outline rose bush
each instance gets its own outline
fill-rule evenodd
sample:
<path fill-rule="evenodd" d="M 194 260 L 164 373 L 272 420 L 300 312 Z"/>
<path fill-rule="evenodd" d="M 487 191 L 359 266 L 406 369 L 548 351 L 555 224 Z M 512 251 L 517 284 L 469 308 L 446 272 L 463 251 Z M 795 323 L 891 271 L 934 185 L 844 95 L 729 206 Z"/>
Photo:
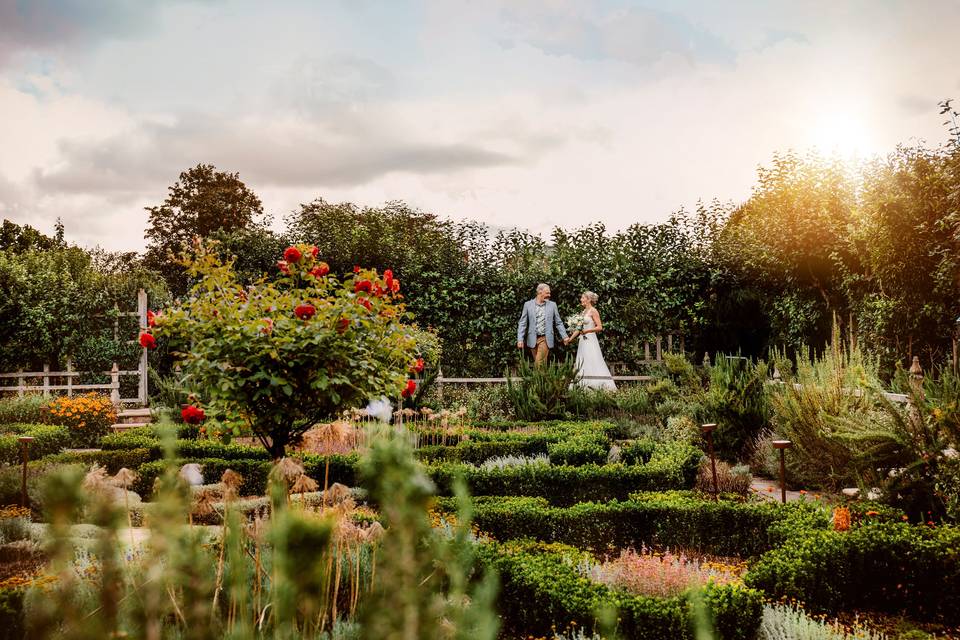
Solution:
<path fill-rule="evenodd" d="M 310 427 L 349 406 L 357 406 L 383 394 L 395 400 L 410 389 L 407 372 L 418 356 L 415 330 L 404 323 L 408 316 L 399 292 L 399 281 L 392 277 L 390 286 L 375 270 L 360 269 L 341 280 L 332 275 L 309 244 L 287 248 L 274 276 L 265 277 L 246 289 L 239 282 L 231 261 L 222 262 L 210 245 L 197 244 L 195 255 L 182 258 L 188 273 L 197 282 L 188 296 L 155 316 L 152 337 L 166 342 L 181 366 L 186 384 L 209 416 L 231 427 L 235 435 L 249 429 L 273 456 L 278 457 Z"/>

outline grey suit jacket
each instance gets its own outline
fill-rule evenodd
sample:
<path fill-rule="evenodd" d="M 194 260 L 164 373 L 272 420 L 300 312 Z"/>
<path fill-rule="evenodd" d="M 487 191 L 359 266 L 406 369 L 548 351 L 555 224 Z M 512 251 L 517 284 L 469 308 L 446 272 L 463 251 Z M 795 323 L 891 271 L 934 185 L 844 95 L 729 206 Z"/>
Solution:
<path fill-rule="evenodd" d="M 529 348 L 535 347 L 537 339 L 536 322 L 536 302 L 533 298 L 525 303 L 518 323 L 517 342 L 523 342 Z M 548 299 L 545 303 L 545 337 L 548 348 L 554 348 L 555 343 L 554 328 L 564 340 L 568 337 L 566 330 L 559 313 L 557 305 Z"/>

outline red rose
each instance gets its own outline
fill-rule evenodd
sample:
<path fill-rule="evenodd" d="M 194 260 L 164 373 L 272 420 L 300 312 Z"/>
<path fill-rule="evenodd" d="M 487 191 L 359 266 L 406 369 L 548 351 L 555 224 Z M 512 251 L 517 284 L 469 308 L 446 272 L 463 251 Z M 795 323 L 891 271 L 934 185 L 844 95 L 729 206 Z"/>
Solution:
<path fill-rule="evenodd" d="M 400 286 L 400 281 L 397 279 L 393 279 L 395 280 L 392 280 L 390 288 L 393 293 L 395 293 L 399 292 Z"/>
<path fill-rule="evenodd" d="M 284 259 L 289 263 L 296 263 L 300 261 L 302 257 L 302 253 L 298 248 L 294 246 L 289 246 L 284 252 Z"/>
<path fill-rule="evenodd" d="M 357 303 L 364 307 L 368 310 L 371 310 L 372 306 L 370 300 L 364 297 L 360 297 L 358 298 L 357 299 Z"/>
<path fill-rule="evenodd" d="M 187 405 L 182 409 L 181 416 L 184 422 L 188 424 L 199 424 L 205 420 L 205 413 L 203 409 L 192 405 Z"/>
<path fill-rule="evenodd" d="M 402 397 L 411 397 L 415 393 L 417 386 L 416 380 L 409 379 L 401 393 Z"/>
<path fill-rule="evenodd" d="M 276 263 L 279 270 L 285 275 L 289 275 L 290 273 L 288 262 L 284 260 L 281 260 Z"/>
<path fill-rule="evenodd" d="M 389 282 L 393 280 L 393 273 L 391 269 L 387 269 L 386 271 L 385 269 L 383 276 L 385 280 Z"/>
<path fill-rule="evenodd" d="M 312 246 L 310 250 L 313 257 L 315 259 L 318 257 L 319 251 L 318 247 L 314 246 Z"/>
<path fill-rule="evenodd" d="M 148 310 L 146 314 L 146 321 L 148 327 L 153 327 L 155 326 L 157 314 L 152 311 Z"/>
<path fill-rule="evenodd" d="M 316 308 L 313 305 L 306 303 L 297 306 L 294 311 L 296 316 L 297 317 L 302 320 L 308 320 L 314 316 L 316 312 Z"/>
<path fill-rule="evenodd" d="M 353 271 L 355 274 L 360 272 L 361 269 L 360 266 L 355 265 L 353 269 Z"/>
<path fill-rule="evenodd" d="M 344 317 L 340 317 L 337 322 L 336 329 L 338 333 L 343 334 L 348 328 L 350 324 L 350 320 Z"/>
<path fill-rule="evenodd" d="M 330 269 L 328 263 L 322 262 L 312 268 L 309 273 L 316 278 L 320 278 L 325 276 L 329 273 Z"/>
<path fill-rule="evenodd" d="M 148 349 L 152 349 L 156 348 L 156 341 L 155 337 L 151 334 L 147 332 L 142 332 L 139 336 L 139 344 L 143 347 Z"/>
<path fill-rule="evenodd" d="M 360 280 L 355 283 L 355 293 L 363 291 L 368 293 L 372 291 L 372 283 L 368 280 Z"/>
<path fill-rule="evenodd" d="M 418 358 L 412 366 L 411 370 L 417 373 L 423 372 L 425 365 L 423 358 Z"/>
<path fill-rule="evenodd" d="M 373 292 L 374 296 L 379 297 L 380 297 L 384 294 L 384 290 L 379 284 L 375 284 L 373 288 Z"/>

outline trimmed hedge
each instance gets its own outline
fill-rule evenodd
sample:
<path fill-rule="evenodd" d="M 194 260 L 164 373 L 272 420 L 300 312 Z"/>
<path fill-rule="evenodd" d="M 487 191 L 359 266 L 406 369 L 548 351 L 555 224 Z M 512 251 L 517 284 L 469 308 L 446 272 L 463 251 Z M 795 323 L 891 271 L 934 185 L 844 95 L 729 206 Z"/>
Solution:
<path fill-rule="evenodd" d="M 208 482 L 218 482 L 224 471 L 230 469 L 242 475 L 244 480 L 239 490 L 241 496 L 265 495 L 270 470 L 273 465 L 272 461 L 241 459 L 226 460 L 221 458 L 193 458 L 178 460 L 175 464 L 196 463 L 201 465 L 204 478 Z M 330 455 L 329 484 L 337 482 L 352 487 L 357 485 L 359 456 L 353 455 Z M 131 488 L 145 498 L 152 495 L 154 481 L 163 473 L 167 462 L 160 460 L 141 465 L 137 470 L 138 478 Z M 303 462 L 306 474 L 319 482 L 322 487 L 326 466 L 326 457 L 309 455 L 304 457 Z"/>
<path fill-rule="evenodd" d="M 501 585 L 497 606 L 506 632 L 525 637 L 532 635 L 552 636 L 554 629 L 572 623 L 587 631 L 598 628 L 598 616 L 605 608 L 616 608 L 618 620 L 618 637 L 645 640 L 694 638 L 691 604 L 688 597 L 660 598 L 633 595 L 614 591 L 581 575 L 576 566 L 579 555 L 576 550 L 528 543 L 478 544 L 478 556 L 481 562 L 499 571 Z M 702 589 L 703 598 L 721 638 L 725 640 L 747 640 L 753 638 L 760 622 L 762 603 L 760 592 L 740 586 L 717 586 L 712 583 Z"/>
<path fill-rule="evenodd" d="M 806 505 L 792 504 L 785 507 L 771 502 L 747 503 L 697 498 L 692 492 L 635 493 L 630 500 L 601 503 L 583 503 L 564 508 L 552 506 L 543 498 L 494 497 L 475 499 L 473 522 L 483 532 L 500 541 L 525 538 L 568 544 L 601 552 L 609 549 L 646 546 L 693 549 L 705 554 L 748 557 L 756 556 L 773 548 L 782 535 L 771 526 L 793 519 L 812 508 Z M 456 507 L 454 500 L 443 498 L 436 503 L 440 510 L 454 512 Z"/>
<path fill-rule="evenodd" d="M 900 523 L 879 522 L 855 527 L 846 532 L 805 528 L 796 530 L 781 546 L 765 554 L 746 576 L 747 584 L 763 590 L 773 597 L 785 596 L 802 601 L 810 610 L 829 613 L 861 609 L 906 614 L 921 620 L 935 620 L 954 625 L 960 623 L 960 529 L 953 527 L 934 528 Z"/>
<path fill-rule="evenodd" d="M 22 459 L 21 445 L 16 438 L 23 436 L 29 436 L 35 438 L 28 446 L 29 456 L 32 461 L 45 456 L 58 453 L 65 447 L 69 446 L 71 439 L 71 434 L 68 427 L 60 426 L 33 424 L 5 424 L 0 429 L 3 433 L 0 437 L 0 463 L 11 464 L 19 464 Z"/>

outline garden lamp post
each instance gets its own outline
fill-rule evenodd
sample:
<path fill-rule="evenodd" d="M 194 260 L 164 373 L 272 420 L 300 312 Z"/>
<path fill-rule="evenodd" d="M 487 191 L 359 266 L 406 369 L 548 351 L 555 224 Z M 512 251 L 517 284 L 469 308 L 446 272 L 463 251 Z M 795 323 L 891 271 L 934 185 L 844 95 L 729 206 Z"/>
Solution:
<path fill-rule="evenodd" d="M 719 494 L 718 487 L 718 481 L 715 460 L 713 437 L 713 433 L 717 426 L 718 425 L 714 423 L 701 424 L 701 431 L 707 440 L 712 472 L 713 490 L 714 500 L 718 499 Z"/>
<path fill-rule="evenodd" d="M 22 460 L 22 474 L 21 497 L 21 506 L 25 508 L 28 506 L 27 481 L 27 473 L 29 458 L 29 443 L 33 441 L 35 437 L 25 436 L 21 436 L 17 438 L 21 446 Z"/>
<path fill-rule="evenodd" d="M 786 490 L 785 477 L 786 473 L 785 466 L 785 449 L 792 447 L 792 442 L 789 440 L 772 440 L 772 446 L 780 452 L 780 474 L 781 496 L 781 500 L 784 505 L 786 502 Z"/>

